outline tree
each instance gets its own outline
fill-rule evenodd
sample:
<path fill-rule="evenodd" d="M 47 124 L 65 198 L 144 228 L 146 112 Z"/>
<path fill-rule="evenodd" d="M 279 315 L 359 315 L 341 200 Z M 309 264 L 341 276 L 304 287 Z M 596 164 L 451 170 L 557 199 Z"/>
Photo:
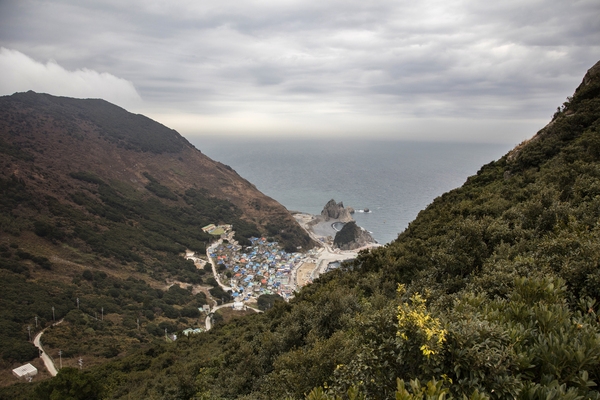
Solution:
<path fill-rule="evenodd" d="M 274 303 L 278 301 L 284 301 L 284 300 L 280 295 L 276 294 L 265 294 L 260 296 L 259 296 L 257 300 L 258 306 L 259 309 L 264 311 L 273 307 Z"/>
<path fill-rule="evenodd" d="M 93 400 L 101 398 L 102 386 L 89 374 L 81 372 L 75 368 L 65 367 L 59 371 L 59 372 L 53 379 L 43 382 L 37 387 L 35 392 L 39 399 L 46 400 Z"/>

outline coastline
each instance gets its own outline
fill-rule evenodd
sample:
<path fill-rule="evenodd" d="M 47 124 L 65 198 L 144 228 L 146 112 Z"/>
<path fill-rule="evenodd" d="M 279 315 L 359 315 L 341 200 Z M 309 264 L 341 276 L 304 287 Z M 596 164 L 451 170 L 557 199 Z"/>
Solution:
<path fill-rule="evenodd" d="M 295 269 L 296 273 L 295 281 L 299 287 L 303 286 L 325 273 L 329 264 L 333 262 L 350 260 L 355 258 L 361 250 L 371 249 L 381 246 L 379 243 L 373 243 L 354 250 L 342 250 L 333 248 L 333 239 L 337 231 L 333 228 L 333 224 L 343 222 L 338 219 L 332 219 L 326 220 L 320 216 L 299 212 L 292 214 L 298 223 L 321 248 L 318 252 L 315 260 L 307 260 L 301 265 Z M 297 273 L 303 269 L 304 264 L 312 264 L 315 266 L 308 275 L 304 269 L 303 274 Z"/>
<path fill-rule="evenodd" d="M 227 242 L 223 237 L 206 248 L 206 254 L 200 256 L 190 249 L 186 251 L 185 258 L 192 260 L 198 269 L 205 267 L 204 256 L 208 260 L 217 285 L 225 292 L 232 292 L 234 300 L 225 304 L 232 306 L 240 302 L 254 304 L 262 290 L 275 292 L 287 300 L 300 288 L 312 282 L 322 274 L 338 267 L 341 262 L 356 258 L 360 251 L 381 246 L 375 242 L 353 250 L 342 250 L 334 247 L 333 241 L 337 231 L 334 226 L 348 222 L 348 218 L 343 220 L 304 213 L 296 212 L 292 214 L 298 223 L 307 233 L 315 243 L 315 248 L 291 254 L 284 253 L 275 243 L 268 242 L 265 238 L 254 238 L 253 251 L 248 247 L 245 252 L 233 238 L 233 231 L 227 232 Z M 267 278 L 254 281 L 255 274 L 259 273 L 257 267 L 262 271 L 264 261 L 269 264 Z M 229 269 L 230 275 L 226 275 L 217 264 Z M 182 285 L 179 281 L 170 284 Z M 279 277 L 271 282 L 274 276 Z"/>

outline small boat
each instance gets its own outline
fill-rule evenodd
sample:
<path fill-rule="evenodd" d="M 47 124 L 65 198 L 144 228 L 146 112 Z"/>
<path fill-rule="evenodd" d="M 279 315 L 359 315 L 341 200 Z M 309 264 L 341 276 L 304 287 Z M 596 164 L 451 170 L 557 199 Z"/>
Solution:
<path fill-rule="evenodd" d="M 364 208 L 363 212 L 364 210 L 364 213 L 369 213 L 370 212 L 369 208 Z"/>

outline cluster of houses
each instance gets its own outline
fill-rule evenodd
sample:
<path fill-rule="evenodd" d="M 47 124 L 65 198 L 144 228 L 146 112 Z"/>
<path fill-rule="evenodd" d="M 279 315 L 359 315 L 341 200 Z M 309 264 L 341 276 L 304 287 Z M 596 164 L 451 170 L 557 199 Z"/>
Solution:
<path fill-rule="evenodd" d="M 250 238 L 251 246 L 247 247 L 242 251 L 242 247 L 236 244 L 222 242 L 210 255 L 216 262 L 218 271 L 221 271 L 222 281 L 227 282 L 232 289 L 232 295 L 236 301 L 246 301 L 264 294 L 278 294 L 288 300 L 296 289 L 293 272 L 296 267 L 306 259 L 306 255 L 299 253 L 288 253 L 281 249 L 277 242 L 270 242 L 263 238 Z"/>

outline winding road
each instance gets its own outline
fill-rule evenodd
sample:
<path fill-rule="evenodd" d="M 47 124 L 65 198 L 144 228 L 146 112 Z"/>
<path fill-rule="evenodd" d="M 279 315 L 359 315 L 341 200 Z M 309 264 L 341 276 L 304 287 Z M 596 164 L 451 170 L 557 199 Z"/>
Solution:
<path fill-rule="evenodd" d="M 51 357 L 47 355 L 42 346 L 41 341 L 41 337 L 47 328 L 45 328 L 36 334 L 34 338 L 33 343 L 39 350 L 41 355 L 42 360 L 46 368 L 52 377 L 57 376 L 57 370 Z M 62 319 L 52 325 L 53 326 L 57 325 L 63 322 L 63 319 Z"/>
<path fill-rule="evenodd" d="M 211 315 L 216 311 L 219 309 L 226 307 L 232 307 L 234 303 L 230 302 L 231 303 L 227 303 L 213 307 L 209 314 L 207 316 L 205 320 L 205 327 L 207 331 L 211 329 L 212 328 L 212 324 Z M 265 312 L 257 308 L 251 307 L 247 305 L 245 305 L 246 308 L 254 311 L 257 313 L 262 313 Z"/>
<path fill-rule="evenodd" d="M 225 285 L 221 282 L 216 269 L 216 264 L 215 260 L 209 255 L 224 241 L 221 238 L 206 249 L 206 254 L 208 259 L 211 264 L 213 273 L 213 275 L 215 279 L 219 285 L 224 291 L 228 291 L 232 289 L 231 287 Z"/>

